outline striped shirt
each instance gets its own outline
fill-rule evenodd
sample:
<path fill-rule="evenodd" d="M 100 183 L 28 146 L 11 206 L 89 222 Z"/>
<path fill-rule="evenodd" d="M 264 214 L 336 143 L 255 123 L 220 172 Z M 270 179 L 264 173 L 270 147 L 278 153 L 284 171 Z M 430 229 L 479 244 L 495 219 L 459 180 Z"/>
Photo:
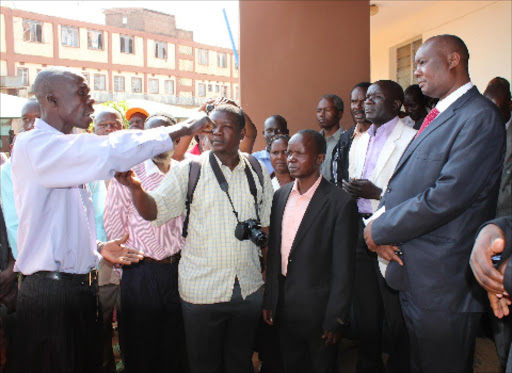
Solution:
<path fill-rule="evenodd" d="M 126 246 L 143 252 L 145 256 L 158 260 L 166 258 L 175 254 L 181 250 L 184 242 L 181 233 L 184 219 L 178 214 L 177 218 L 171 219 L 164 225 L 156 227 L 141 217 L 133 204 L 131 194 L 128 188 L 113 179 L 110 184 L 107 195 L 104 216 L 104 226 L 109 240 L 121 238 L 128 232 L 129 236 Z M 165 176 L 150 159 L 132 168 L 132 170 L 141 182 L 143 187 L 147 191 L 151 191 L 157 188 Z M 173 160 L 171 164 L 171 170 L 180 164 Z"/>
<path fill-rule="evenodd" d="M 190 210 L 188 233 L 179 267 L 179 290 L 181 298 L 188 303 L 199 304 L 210 304 L 230 301 L 236 276 L 239 281 L 243 298 L 257 291 L 263 284 L 259 257 L 262 251 L 249 240 L 239 241 L 234 235 L 237 222 L 226 194 L 220 188 L 209 162 L 209 152 L 205 152 L 198 158 L 201 163 L 201 174 L 195 190 Z M 269 223 L 273 191 L 270 178 L 264 165 L 260 162 L 264 179 L 264 187 L 263 194 L 257 175 L 240 152 L 240 162 L 232 171 L 216 158 L 229 186 L 229 193 L 241 221 L 257 218 L 254 203 L 254 199 L 250 191 L 244 167 L 250 167 L 258 192 L 259 215 L 263 227 L 268 227 Z M 186 210 L 185 204 L 188 186 L 190 160 L 186 160 L 171 169 L 157 189 L 149 194 L 155 199 L 158 209 L 158 214 L 154 224 L 161 225 L 176 216 L 182 215 Z"/>

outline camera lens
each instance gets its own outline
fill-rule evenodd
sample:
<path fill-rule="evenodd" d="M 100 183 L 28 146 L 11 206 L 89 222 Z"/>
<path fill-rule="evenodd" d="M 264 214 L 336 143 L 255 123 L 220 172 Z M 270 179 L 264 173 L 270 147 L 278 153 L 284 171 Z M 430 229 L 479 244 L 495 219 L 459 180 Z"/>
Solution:
<path fill-rule="evenodd" d="M 259 247 L 264 247 L 268 245 L 269 238 L 267 234 L 260 230 L 255 228 L 253 228 L 252 230 L 251 228 L 251 233 L 250 238 L 253 243 Z"/>

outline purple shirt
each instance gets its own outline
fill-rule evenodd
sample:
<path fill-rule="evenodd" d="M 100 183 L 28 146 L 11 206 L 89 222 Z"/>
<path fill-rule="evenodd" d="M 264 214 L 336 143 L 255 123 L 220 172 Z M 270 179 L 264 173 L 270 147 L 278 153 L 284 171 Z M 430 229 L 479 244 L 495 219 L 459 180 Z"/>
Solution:
<path fill-rule="evenodd" d="M 378 128 L 373 124 L 369 127 L 368 132 L 370 139 L 368 145 L 364 167 L 361 178 L 371 180 L 372 176 L 380 154 L 389 136 L 398 122 L 399 118 L 398 115 Z M 373 213 L 371 203 L 369 199 L 360 198 L 357 202 L 359 213 Z"/>

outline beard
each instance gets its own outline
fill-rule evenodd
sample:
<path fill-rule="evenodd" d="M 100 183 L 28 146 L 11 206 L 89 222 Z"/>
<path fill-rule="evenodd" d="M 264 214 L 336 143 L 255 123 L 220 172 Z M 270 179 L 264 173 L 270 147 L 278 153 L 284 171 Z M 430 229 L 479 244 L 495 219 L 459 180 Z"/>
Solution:
<path fill-rule="evenodd" d="M 158 155 L 152 158 L 152 161 L 156 164 L 169 164 L 171 160 L 171 158 L 174 152 L 172 149 L 171 151 L 165 152 Z"/>

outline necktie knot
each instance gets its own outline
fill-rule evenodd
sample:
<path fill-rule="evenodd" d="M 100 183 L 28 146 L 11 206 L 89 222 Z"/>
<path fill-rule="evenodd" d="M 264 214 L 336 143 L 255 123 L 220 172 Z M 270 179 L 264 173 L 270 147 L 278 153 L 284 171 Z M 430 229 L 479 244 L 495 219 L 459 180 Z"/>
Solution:
<path fill-rule="evenodd" d="M 422 131 L 440 114 L 439 110 L 437 108 L 433 108 L 428 114 L 425 118 L 422 124 L 415 137 L 416 139 Z"/>

